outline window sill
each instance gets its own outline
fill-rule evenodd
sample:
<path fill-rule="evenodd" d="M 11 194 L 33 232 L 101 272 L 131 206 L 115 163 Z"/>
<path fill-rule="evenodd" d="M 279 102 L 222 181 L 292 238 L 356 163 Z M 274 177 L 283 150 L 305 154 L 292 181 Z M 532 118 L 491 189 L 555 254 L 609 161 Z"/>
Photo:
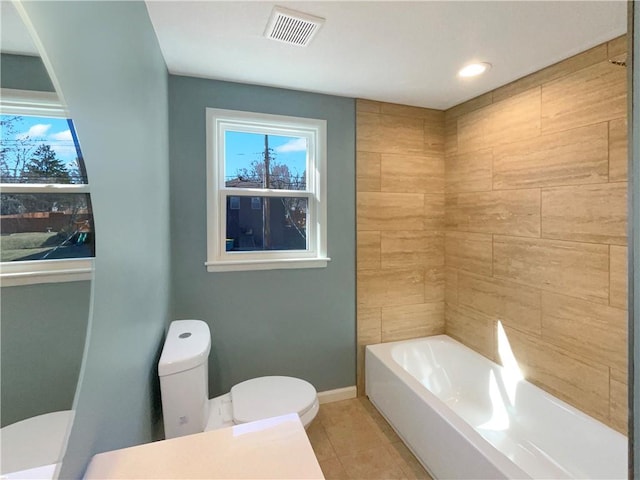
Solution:
<path fill-rule="evenodd" d="M 326 256 L 321 258 L 288 259 L 270 260 L 237 260 L 209 262 L 205 263 L 208 272 L 248 271 L 263 270 L 288 269 L 325 268 L 331 259 Z"/>
<path fill-rule="evenodd" d="M 0 286 L 5 287 L 49 283 L 54 283 L 91 280 L 93 275 L 94 267 L 93 258 L 85 258 L 81 259 L 13 262 L 0 263 Z"/>

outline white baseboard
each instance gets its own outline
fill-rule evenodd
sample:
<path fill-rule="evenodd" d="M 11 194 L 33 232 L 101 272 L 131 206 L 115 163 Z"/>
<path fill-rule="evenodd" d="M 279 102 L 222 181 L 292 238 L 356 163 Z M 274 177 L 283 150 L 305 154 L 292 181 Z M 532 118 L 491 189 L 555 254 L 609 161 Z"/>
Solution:
<path fill-rule="evenodd" d="M 317 394 L 320 405 L 321 404 L 340 401 L 355 398 L 357 397 L 357 389 L 355 385 L 347 387 L 331 390 L 320 392 Z"/>

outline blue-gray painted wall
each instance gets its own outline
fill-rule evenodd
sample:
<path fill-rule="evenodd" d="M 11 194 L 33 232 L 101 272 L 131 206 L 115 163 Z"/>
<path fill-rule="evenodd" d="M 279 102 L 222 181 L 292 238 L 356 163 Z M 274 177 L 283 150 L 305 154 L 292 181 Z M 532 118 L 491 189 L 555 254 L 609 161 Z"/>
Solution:
<path fill-rule="evenodd" d="M 79 281 L 24 286 L 2 287 L 0 347 L 0 376 L 2 383 L 0 403 L 1 408 L 0 417 L 3 426 L 34 416 L 55 411 L 71 410 L 82 359 L 88 318 L 91 282 Z"/>
<path fill-rule="evenodd" d="M 158 381 L 156 367 L 164 332 L 170 318 L 170 292 L 168 122 L 168 74 L 144 2 L 83 2 L 22 2 L 45 48 L 42 59 L 49 62 L 74 120 L 90 180 L 96 235 L 96 255 L 89 343 L 77 400 L 76 416 L 61 474 L 63 478 L 81 478 L 92 454 L 151 441 L 160 420 Z"/>
<path fill-rule="evenodd" d="M 355 317 L 355 101 L 351 99 L 280 89 L 171 75 L 169 80 L 171 213 L 172 283 L 175 318 L 195 318 L 205 320 L 212 328 L 212 353 L 210 359 L 210 393 L 214 395 L 228 391 L 233 384 L 259 375 L 290 375 L 307 379 L 320 391 L 355 385 L 356 330 Z M 208 273 L 204 264 L 206 260 L 206 152 L 205 107 L 210 107 L 323 119 L 327 121 L 328 252 L 332 259 L 327 268 L 311 269 Z"/>
<path fill-rule="evenodd" d="M 8 54 L 0 54 L 0 81 L 2 88 L 6 88 L 22 90 L 44 91 L 51 92 L 55 91 L 44 65 L 39 57 L 31 56 Z"/>

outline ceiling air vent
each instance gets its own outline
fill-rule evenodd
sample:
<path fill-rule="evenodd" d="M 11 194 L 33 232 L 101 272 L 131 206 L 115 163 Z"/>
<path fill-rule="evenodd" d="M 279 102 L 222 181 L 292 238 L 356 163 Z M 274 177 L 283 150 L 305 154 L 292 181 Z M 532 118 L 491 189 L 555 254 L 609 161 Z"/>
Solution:
<path fill-rule="evenodd" d="M 265 37 L 270 39 L 297 46 L 307 46 L 318 31 L 324 22 L 322 18 L 276 6 L 273 11 L 265 32 Z"/>

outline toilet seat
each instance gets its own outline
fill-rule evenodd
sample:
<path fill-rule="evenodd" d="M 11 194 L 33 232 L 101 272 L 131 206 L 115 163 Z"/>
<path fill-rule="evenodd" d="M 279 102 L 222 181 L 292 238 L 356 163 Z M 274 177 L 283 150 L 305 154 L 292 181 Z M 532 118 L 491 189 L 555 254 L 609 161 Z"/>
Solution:
<path fill-rule="evenodd" d="M 230 393 L 232 402 L 233 420 L 236 424 L 249 422 L 291 413 L 297 413 L 306 426 L 316 415 L 318 408 L 317 394 L 315 388 L 308 382 L 297 378 L 282 376 L 266 376 L 248 380 L 233 386 Z"/>

